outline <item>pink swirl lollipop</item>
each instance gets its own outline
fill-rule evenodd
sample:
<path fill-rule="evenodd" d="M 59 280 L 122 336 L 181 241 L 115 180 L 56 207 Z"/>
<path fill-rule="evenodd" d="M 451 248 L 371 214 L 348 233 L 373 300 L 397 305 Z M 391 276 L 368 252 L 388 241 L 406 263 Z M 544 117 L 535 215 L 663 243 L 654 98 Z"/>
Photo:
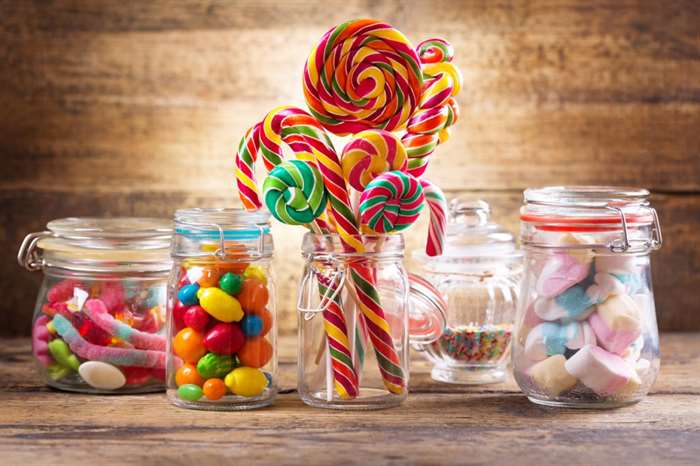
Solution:
<path fill-rule="evenodd" d="M 407 228 L 415 222 L 423 208 L 424 196 L 422 186 L 414 176 L 398 171 L 392 171 L 380 175 L 370 182 L 362 193 L 359 207 L 361 224 L 371 231 L 380 234 L 401 231 Z"/>
<path fill-rule="evenodd" d="M 400 139 L 391 132 L 383 130 L 367 130 L 356 134 L 350 142 L 344 147 L 341 159 L 344 179 L 357 191 L 363 191 L 369 182 L 379 175 L 388 171 L 405 171 L 407 167 L 407 158 L 405 149 Z"/>

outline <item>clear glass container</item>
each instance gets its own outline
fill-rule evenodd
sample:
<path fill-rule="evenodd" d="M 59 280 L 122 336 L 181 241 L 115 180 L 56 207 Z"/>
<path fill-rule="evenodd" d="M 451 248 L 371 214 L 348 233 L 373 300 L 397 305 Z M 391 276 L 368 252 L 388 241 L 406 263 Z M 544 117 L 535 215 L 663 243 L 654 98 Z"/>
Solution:
<path fill-rule="evenodd" d="M 89 393 L 140 393 L 164 390 L 165 368 L 165 312 L 166 288 L 171 262 L 169 254 L 172 230 L 170 220 L 142 218 L 64 218 L 48 222 L 46 231 L 28 235 L 20 248 L 17 261 L 28 270 L 42 270 L 44 278 L 37 300 L 32 324 L 32 349 L 39 369 L 47 384 L 62 390 Z"/>
<path fill-rule="evenodd" d="M 420 267 L 420 274 L 438 290 L 447 303 L 447 324 L 438 340 L 428 345 L 416 346 L 433 364 L 431 375 L 435 381 L 462 384 L 482 384 L 502 382 L 505 378 L 510 352 L 511 337 L 517 306 L 522 266 L 522 258 L 517 248 L 512 234 L 490 220 L 490 206 L 484 201 L 461 201 L 456 199 L 451 202 L 444 250 L 442 256 L 430 257 L 421 251 L 416 251 L 413 256 Z"/>
<path fill-rule="evenodd" d="M 270 266 L 273 250 L 273 243 L 269 228 L 269 214 L 262 212 L 248 212 L 238 209 L 186 209 L 176 211 L 172 253 L 174 262 L 168 289 L 168 331 L 167 394 L 171 402 L 180 407 L 208 410 L 248 410 L 272 404 L 276 396 L 277 347 L 276 336 L 275 283 Z"/>
<path fill-rule="evenodd" d="M 299 325 L 298 390 L 303 402 L 315 407 L 342 409 L 379 409 L 399 405 L 407 398 L 409 377 L 409 343 L 431 342 L 439 336 L 444 325 L 444 311 L 428 296 L 413 290 L 403 265 L 404 243 L 402 235 L 361 236 L 365 249 L 363 253 L 346 252 L 337 235 L 323 235 L 306 233 L 302 248 L 306 263 L 298 294 Z"/>
<path fill-rule="evenodd" d="M 650 252 L 661 247 L 661 233 L 656 212 L 650 205 L 647 190 L 609 187 L 583 186 L 579 187 L 553 187 L 525 190 L 521 217 L 521 239 L 525 254 L 525 272 L 513 346 L 513 366 L 515 378 L 523 391 L 533 403 L 551 406 L 594 408 L 616 407 L 637 402 L 647 394 L 659 371 L 659 343 L 650 270 Z"/>

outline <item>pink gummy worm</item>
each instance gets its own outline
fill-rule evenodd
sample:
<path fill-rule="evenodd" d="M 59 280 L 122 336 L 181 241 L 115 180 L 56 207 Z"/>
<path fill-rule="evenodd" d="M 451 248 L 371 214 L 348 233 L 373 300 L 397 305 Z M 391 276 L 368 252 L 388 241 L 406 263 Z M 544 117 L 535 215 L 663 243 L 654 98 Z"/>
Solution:
<path fill-rule="evenodd" d="M 35 322 L 32 334 L 32 346 L 33 354 L 39 362 L 48 367 L 54 362 L 50 354 L 48 347 L 48 342 L 50 339 L 50 334 L 46 326 L 50 319 L 47 315 L 41 315 Z"/>
<path fill-rule="evenodd" d="M 108 333 L 134 345 L 136 348 L 160 351 L 165 351 L 166 341 L 163 336 L 137 330 L 122 322 L 116 319 L 109 313 L 106 305 L 99 299 L 90 299 L 85 302 L 83 310 L 96 325 Z"/>
<path fill-rule="evenodd" d="M 160 351 L 129 349 L 95 345 L 84 340 L 69 320 L 59 314 L 53 318 L 53 323 L 56 330 L 66 342 L 74 353 L 84 359 L 100 361 L 110 363 L 119 366 L 136 366 L 140 367 L 165 368 L 166 362 L 166 351 Z"/>

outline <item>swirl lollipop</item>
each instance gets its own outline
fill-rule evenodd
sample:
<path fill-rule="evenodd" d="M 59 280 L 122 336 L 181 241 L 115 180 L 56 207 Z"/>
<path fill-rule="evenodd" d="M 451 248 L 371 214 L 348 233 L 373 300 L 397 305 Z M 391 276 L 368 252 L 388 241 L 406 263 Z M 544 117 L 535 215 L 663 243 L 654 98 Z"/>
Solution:
<path fill-rule="evenodd" d="M 394 170 L 405 171 L 407 166 L 407 157 L 405 149 L 400 139 L 392 133 L 384 130 L 368 130 L 359 133 L 344 147 L 341 160 L 344 179 L 357 191 L 363 191 L 367 184 L 377 176 L 385 172 Z"/>
<path fill-rule="evenodd" d="M 301 225 L 310 224 L 323 213 L 327 202 L 327 194 L 324 187 L 322 176 L 316 167 L 306 162 L 298 160 L 292 160 L 280 164 L 273 169 L 265 180 L 263 186 L 263 195 L 266 206 L 273 216 L 283 223 L 293 225 Z"/>
<path fill-rule="evenodd" d="M 369 183 L 361 195 L 359 211 L 361 224 L 371 231 L 379 234 L 402 231 L 414 223 L 418 217 L 423 207 L 424 197 L 422 186 L 415 177 L 399 171 L 393 171 L 382 174 Z"/>
<path fill-rule="evenodd" d="M 389 130 L 400 129 L 418 107 L 421 99 L 423 78 L 417 53 L 404 35 L 386 23 L 369 19 L 359 19 L 343 23 L 329 30 L 310 54 L 304 69 L 304 94 L 311 113 L 330 131 L 339 135 L 353 134 L 367 129 L 378 128 Z"/>

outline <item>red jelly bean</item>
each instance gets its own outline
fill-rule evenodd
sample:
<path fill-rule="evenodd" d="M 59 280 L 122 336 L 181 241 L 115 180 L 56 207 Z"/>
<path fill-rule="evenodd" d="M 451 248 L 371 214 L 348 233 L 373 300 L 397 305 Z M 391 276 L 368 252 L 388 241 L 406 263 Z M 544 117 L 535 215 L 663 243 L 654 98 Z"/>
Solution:
<path fill-rule="evenodd" d="M 183 320 L 186 326 L 190 327 L 197 331 L 201 332 L 205 331 L 208 325 L 210 320 L 209 315 L 200 305 L 195 305 L 188 307 L 183 316 Z"/>
<path fill-rule="evenodd" d="M 236 353 L 243 345 L 245 341 L 245 337 L 238 324 L 230 323 L 218 323 L 211 328 L 207 333 L 204 339 L 204 346 L 211 352 L 224 355 Z"/>
<path fill-rule="evenodd" d="M 176 300 L 173 309 L 173 322 L 176 330 L 178 331 L 185 327 L 184 320 L 184 315 L 188 307 L 182 303 L 178 300 Z"/>

